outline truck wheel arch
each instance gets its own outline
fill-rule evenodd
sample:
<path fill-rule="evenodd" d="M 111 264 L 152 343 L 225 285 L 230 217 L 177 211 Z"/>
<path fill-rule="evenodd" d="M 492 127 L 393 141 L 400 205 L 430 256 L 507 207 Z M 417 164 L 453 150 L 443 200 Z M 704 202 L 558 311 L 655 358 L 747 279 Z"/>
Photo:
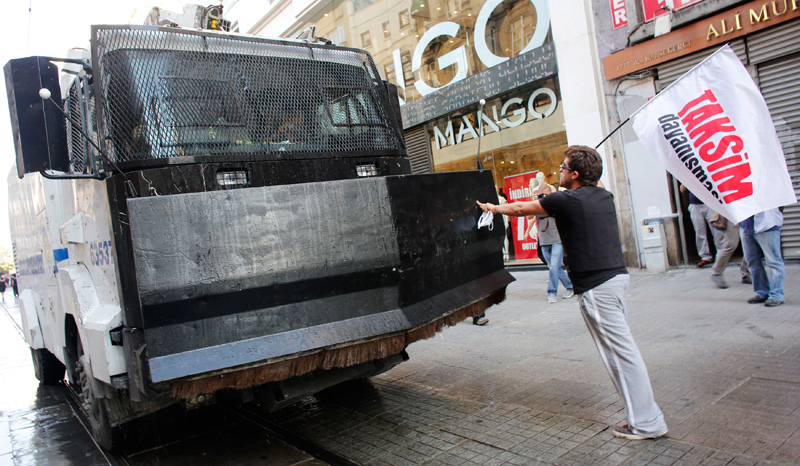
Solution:
<path fill-rule="evenodd" d="M 111 385 L 111 376 L 127 373 L 122 346 L 113 346 L 109 334 L 111 330 L 122 325 L 122 312 L 119 304 L 100 301 L 96 286 L 108 286 L 107 282 L 96 284 L 87 267 L 83 263 L 59 268 L 59 282 L 65 314 L 64 330 L 65 334 L 65 357 L 69 355 L 69 364 L 75 365 L 78 361 L 78 341 L 82 344 L 81 352 L 88 357 L 94 377 Z M 70 371 L 75 369 L 71 366 Z"/>

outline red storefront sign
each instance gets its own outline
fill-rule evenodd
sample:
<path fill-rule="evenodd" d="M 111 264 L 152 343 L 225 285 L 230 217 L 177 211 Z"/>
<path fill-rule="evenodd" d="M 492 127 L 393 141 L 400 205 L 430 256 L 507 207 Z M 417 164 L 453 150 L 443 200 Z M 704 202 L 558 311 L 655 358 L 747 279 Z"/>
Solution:
<path fill-rule="evenodd" d="M 666 0 L 642 0 L 644 16 L 644 21 L 647 22 L 652 21 L 656 17 L 668 13 L 664 8 L 666 5 Z M 678 10 L 693 4 L 699 3 L 704 0 L 673 0 L 674 10 Z"/>
<path fill-rule="evenodd" d="M 625 0 L 610 0 L 610 3 L 612 19 L 614 29 L 616 29 L 628 25 L 627 13 L 625 4 Z"/>
<path fill-rule="evenodd" d="M 531 220 L 524 217 L 510 217 L 510 224 L 513 235 L 513 246 L 516 260 L 538 259 L 538 231 L 535 224 L 536 220 L 534 216 Z M 506 177 L 505 178 L 505 191 L 510 203 L 532 200 L 533 190 L 536 183 L 536 177 L 537 171 Z M 530 225 L 530 232 L 526 235 L 527 231 Z M 532 227 L 530 223 L 534 224 Z"/>

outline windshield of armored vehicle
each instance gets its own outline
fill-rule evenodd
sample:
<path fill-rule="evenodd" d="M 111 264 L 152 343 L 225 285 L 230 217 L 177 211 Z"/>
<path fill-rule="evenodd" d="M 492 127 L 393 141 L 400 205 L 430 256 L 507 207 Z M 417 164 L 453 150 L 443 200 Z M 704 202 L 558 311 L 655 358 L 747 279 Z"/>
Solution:
<path fill-rule="evenodd" d="M 213 33 L 162 28 L 128 27 L 95 27 L 93 33 L 93 56 L 100 136 L 117 162 L 173 157 L 236 154 L 274 154 L 291 157 L 293 153 L 342 155 L 403 150 L 403 145 L 385 88 L 368 53 L 357 50 Z"/>

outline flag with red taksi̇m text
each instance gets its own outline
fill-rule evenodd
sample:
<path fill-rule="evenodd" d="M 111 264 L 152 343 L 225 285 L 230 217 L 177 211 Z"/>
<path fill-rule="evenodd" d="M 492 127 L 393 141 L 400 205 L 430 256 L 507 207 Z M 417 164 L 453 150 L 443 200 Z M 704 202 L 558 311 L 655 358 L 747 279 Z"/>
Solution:
<path fill-rule="evenodd" d="M 774 125 L 763 97 L 744 66 L 730 47 L 726 45 L 677 80 L 631 115 L 634 130 L 645 147 L 664 163 L 666 169 L 708 206 L 734 222 L 739 222 L 756 213 L 797 202 L 783 152 Z"/>

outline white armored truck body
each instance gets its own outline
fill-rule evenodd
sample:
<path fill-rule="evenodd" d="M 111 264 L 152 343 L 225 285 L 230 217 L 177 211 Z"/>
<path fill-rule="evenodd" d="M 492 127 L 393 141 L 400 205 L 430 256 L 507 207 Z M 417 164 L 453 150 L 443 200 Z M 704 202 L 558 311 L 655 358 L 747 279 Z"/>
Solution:
<path fill-rule="evenodd" d="M 411 175 L 394 88 L 381 80 L 368 53 L 314 40 L 292 41 L 155 26 L 95 26 L 92 30 L 91 58 L 72 60 L 70 77 L 62 87 L 54 58 L 34 57 L 11 60 L 4 68 L 16 145 L 17 172 L 9 178 L 10 215 L 25 337 L 32 350 L 37 376 L 44 383 L 56 383 L 64 377 L 81 396 L 98 443 L 111 448 L 119 446 L 119 425 L 174 403 L 202 404 L 221 394 L 245 400 L 257 398 L 276 408 L 341 381 L 375 375 L 404 360 L 406 346 L 500 302 L 511 279 L 502 262 L 503 225 L 498 219 L 493 230 L 477 229 L 475 199 L 497 198 L 490 171 Z"/>

